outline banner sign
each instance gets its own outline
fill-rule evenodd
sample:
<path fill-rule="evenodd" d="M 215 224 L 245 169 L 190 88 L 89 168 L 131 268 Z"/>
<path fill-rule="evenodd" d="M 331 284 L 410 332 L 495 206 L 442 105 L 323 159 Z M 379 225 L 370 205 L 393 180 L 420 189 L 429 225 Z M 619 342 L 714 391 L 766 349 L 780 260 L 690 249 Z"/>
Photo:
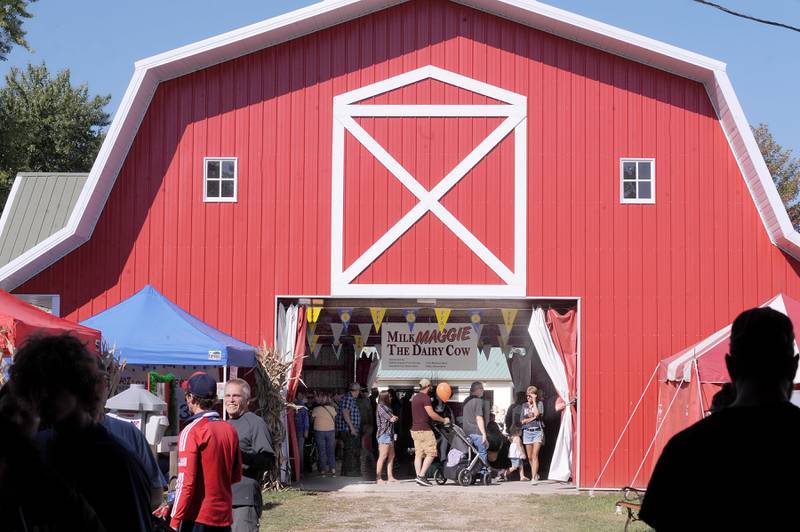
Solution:
<path fill-rule="evenodd" d="M 477 370 L 477 345 L 478 337 L 470 324 L 450 324 L 440 331 L 438 324 L 424 323 L 417 323 L 411 333 L 405 323 L 384 323 L 381 332 L 382 348 L 381 368 L 387 370 L 440 371 L 446 370 L 471 371 Z"/>

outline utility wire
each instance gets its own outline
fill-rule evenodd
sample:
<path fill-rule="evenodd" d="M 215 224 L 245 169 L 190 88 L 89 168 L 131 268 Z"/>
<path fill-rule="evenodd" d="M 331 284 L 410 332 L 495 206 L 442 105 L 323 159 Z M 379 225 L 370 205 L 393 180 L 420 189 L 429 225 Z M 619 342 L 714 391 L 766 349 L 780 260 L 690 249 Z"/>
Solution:
<path fill-rule="evenodd" d="M 759 18 L 737 12 L 718 4 L 705 0 L 692 0 L 698 3 L 712 7 L 734 16 L 761 23 L 791 30 L 796 32 L 800 32 L 800 28 L 782 23 Z"/>

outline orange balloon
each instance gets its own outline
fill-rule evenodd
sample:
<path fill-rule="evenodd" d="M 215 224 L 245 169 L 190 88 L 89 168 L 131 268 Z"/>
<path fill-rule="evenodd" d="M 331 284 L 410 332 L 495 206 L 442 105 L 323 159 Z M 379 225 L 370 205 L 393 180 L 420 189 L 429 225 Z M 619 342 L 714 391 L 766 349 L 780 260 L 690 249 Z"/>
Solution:
<path fill-rule="evenodd" d="M 452 390 L 449 384 L 445 382 L 441 382 L 443 383 L 438 384 L 436 388 L 436 392 L 437 396 L 441 401 L 446 402 L 450 399 L 452 394 Z"/>

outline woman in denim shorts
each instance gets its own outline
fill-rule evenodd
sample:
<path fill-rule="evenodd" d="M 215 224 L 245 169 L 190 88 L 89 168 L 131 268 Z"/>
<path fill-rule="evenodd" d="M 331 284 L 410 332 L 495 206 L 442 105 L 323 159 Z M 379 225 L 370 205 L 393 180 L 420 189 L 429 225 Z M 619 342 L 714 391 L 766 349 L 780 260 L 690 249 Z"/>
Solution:
<path fill-rule="evenodd" d="M 524 445 L 531 469 L 531 484 L 538 484 L 538 469 L 539 463 L 538 456 L 541 448 L 544 442 L 543 423 L 543 404 L 539 390 L 534 386 L 529 386 L 526 391 L 527 401 L 523 406 L 520 418 L 520 423 L 523 430 L 522 442 Z"/>
<path fill-rule="evenodd" d="M 387 464 L 387 476 L 389 482 L 397 482 L 393 475 L 393 464 L 395 455 L 394 444 L 394 424 L 399 418 L 393 414 L 391 407 L 391 396 L 388 391 L 381 391 L 379 397 L 376 415 L 377 425 L 377 439 L 379 451 L 379 455 L 376 466 L 376 476 L 378 484 L 383 484 L 382 473 L 384 462 Z"/>

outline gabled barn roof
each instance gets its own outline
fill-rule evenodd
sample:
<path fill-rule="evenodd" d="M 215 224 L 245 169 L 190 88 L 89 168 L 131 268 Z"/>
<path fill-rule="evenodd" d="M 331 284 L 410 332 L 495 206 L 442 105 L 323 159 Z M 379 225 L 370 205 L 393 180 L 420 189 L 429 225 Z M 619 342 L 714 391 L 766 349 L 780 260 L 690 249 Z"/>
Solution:
<path fill-rule="evenodd" d="M 406 0 L 326 0 L 304 8 L 139 61 L 90 174 L 66 226 L 4 265 L 0 269 L 0 287 L 9 290 L 18 286 L 88 240 L 91 235 L 142 120 L 159 83 L 226 61 L 401 3 Z M 724 63 L 532 0 L 457 0 L 462 4 L 486 12 L 703 83 L 708 93 L 771 241 L 792 256 L 800 260 L 800 235 L 794 230 L 752 134 L 747 120 L 727 76 Z M 4 212 L 3 221 L 9 219 Z"/>

